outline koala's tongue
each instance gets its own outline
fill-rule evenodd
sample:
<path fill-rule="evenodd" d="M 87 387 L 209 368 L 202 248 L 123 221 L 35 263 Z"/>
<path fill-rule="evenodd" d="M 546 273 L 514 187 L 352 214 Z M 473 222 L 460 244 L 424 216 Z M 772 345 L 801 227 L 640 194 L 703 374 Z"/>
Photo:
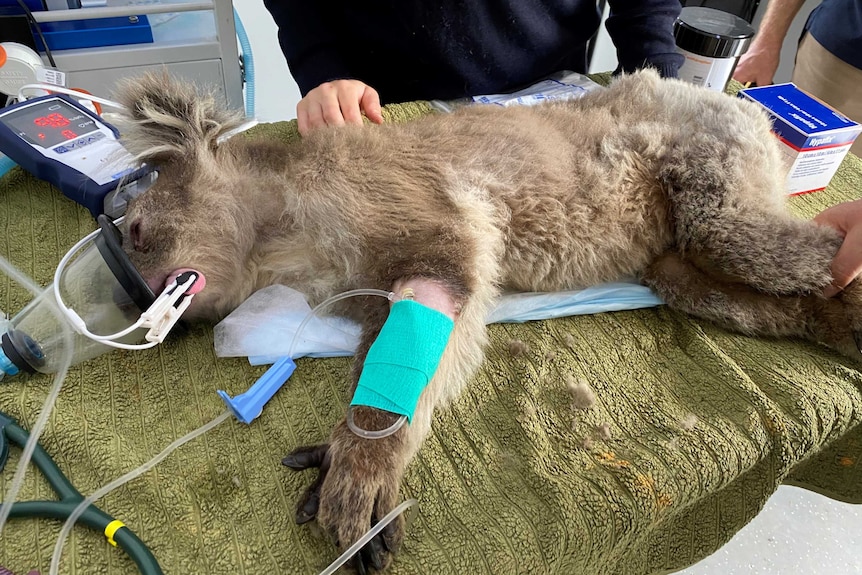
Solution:
<path fill-rule="evenodd" d="M 182 268 L 175 271 L 169 275 L 166 281 L 166 285 L 169 285 L 180 276 L 188 272 L 192 272 L 197 275 L 197 279 L 191 287 L 185 292 L 189 295 L 193 295 L 198 293 L 205 287 L 206 283 L 205 276 L 196 270 L 189 268 Z M 179 283 L 182 283 L 188 280 L 188 278 L 181 278 Z"/>

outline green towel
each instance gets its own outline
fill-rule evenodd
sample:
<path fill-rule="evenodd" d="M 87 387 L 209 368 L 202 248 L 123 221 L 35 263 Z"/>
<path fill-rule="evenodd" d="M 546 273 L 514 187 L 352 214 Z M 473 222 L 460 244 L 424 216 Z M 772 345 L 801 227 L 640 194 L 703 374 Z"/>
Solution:
<path fill-rule="evenodd" d="M 651 574 L 682 568 L 713 552 L 756 515 L 780 483 L 795 483 L 846 501 L 862 502 L 861 374 L 857 366 L 826 349 L 806 342 L 743 337 L 662 307 L 528 323 L 491 326 L 486 362 L 469 387 L 450 409 L 436 415 L 431 433 L 408 471 L 400 494 L 420 501 L 391 574 Z M 324 441 L 347 407 L 350 359 L 299 359 L 296 373 L 250 426 L 230 420 L 177 451 L 151 471 L 97 502 L 147 542 L 166 574 L 316 574 L 338 556 L 328 537 L 308 525 L 294 525 L 295 502 L 314 475 L 283 468 L 281 458 L 298 445 Z M 146 351 L 115 351 L 72 368 L 41 443 L 85 495 L 150 459 L 175 439 L 209 421 L 226 409 L 216 390 L 242 394 L 265 370 L 242 359 L 216 359 L 211 326 L 194 326 L 187 335 Z M 49 284 L 59 257 L 95 225 L 87 212 L 46 185 L 16 169 L 0 181 L 0 253 L 42 285 Z M 0 564 L 20 575 L 34 568 L 46 574 L 60 522 L 13 519 L 0 538 Z M 134 574 L 134 563 L 100 534 L 78 526 L 64 550 L 61 574 Z M 0 382 L 0 407 L 28 429 L 35 421 L 51 380 L 44 376 L 18 376 Z M 849 156 L 827 191 L 792 199 L 793 210 L 807 217 L 838 201 L 856 198 L 862 188 L 862 160 Z M 31 298 L 4 276 L 0 278 L 0 308 L 14 314 Z M 597 398 L 590 409 L 575 410 L 568 386 L 581 379 L 589 382 Z M 424 103 L 386 107 L 386 121 L 406 120 L 431 111 Z M 21 495 L 25 499 L 51 497 L 47 484 L 32 467 Z M 258 126 L 254 134 L 286 139 L 297 136 L 294 122 Z M 19 455 L 15 449 L 0 482 L 4 493 Z"/>

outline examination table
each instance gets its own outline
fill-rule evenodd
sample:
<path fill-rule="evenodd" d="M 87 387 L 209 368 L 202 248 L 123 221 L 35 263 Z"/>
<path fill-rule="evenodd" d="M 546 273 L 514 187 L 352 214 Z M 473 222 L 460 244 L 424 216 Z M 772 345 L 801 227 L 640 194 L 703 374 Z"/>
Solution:
<path fill-rule="evenodd" d="M 437 413 L 431 433 L 406 475 L 400 495 L 420 500 L 390 574 L 655 574 L 683 568 L 715 551 L 756 515 L 780 484 L 798 485 L 847 502 L 862 503 L 862 374 L 860 366 L 821 346 L 795 340 L 744 337 L 661 307 L 528 323 L 491 325 L 486 361 L 474 381 L 449 410 Z M 298 445 L 324 441 L 346 409 L 350 359 L 299 359 L 297 371 L 250 426 L 231 419 L 176 451 L 154 469 L 96 503 L 125 524 L 149 546 L 166 574 L 317 574 L 339 554 L 327 536 L 310 526 L 294 524 L 295 501 L 313 478 L 312 472 L 296 473 L 281 465 L 281 458 Z M 148 351 L 113 351 L 71 369 L 41 442 L 78 489 L 86 495 L 153 457 L 171 442 L 226 411 L 217 389 L 240 395 L 266 370 L 244 360 L 215 357 L 212 327 L 195 325 L 184 335 Z M 0 180 L 0 253 L 42 285 L 47 285 L 62 254 L 96 225 L 87 211 L 17 168 Z M 34 569 L 46 574 L 60 523 L 49 520 L 11 520 L 0 540 L 0 565 L 22 575 Z M 137 572 L 132 561 L 101 534 L 78 526 L 64 549 L 61 574 L 121 574 Z M 0 382 L 0 408 L 30 429 L 52 382 L 49 376 L 17 376 Z M 826 191 L 790 199 L 792 210 L 805 217 L 862 193 L 862 160 L 849 155 Z M 24 289 L 1 276 L 0 309 L 14 314 L 31 299 Z M 574 409 L 568 381 L 588 380 L 597 397 L 591 409 Z M 433 112 L 424 102 L 386 107 L 386 121 L 398 121 Z M 31 466 L 20 498 L 51 497 L 47 484 Z M 255 133 L 283 139 L 297 138 L 294 122 L 257 126 Z M 4 493 L 19 457 L 15 450 L 0 481 Z"/>

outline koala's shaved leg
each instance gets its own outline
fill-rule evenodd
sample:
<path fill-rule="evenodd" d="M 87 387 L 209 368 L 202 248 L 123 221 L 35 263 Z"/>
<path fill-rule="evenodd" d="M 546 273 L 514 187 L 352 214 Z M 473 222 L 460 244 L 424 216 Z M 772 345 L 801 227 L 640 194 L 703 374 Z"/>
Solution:
<path fill-rule="evenodd" d="M 445 286 L 438 282 L 427 278 L 415 277 L 396 281 L 392 289 L 397 298 L 410 299 L 443 313 L 454 320 L 459 312 L 462 305 Z"/>
<path fill-rule="evenodd" d="M 859 359 L 860 353 L 857 341 L 862 323 L 854 319 L 862 307 L 849 300 L 860 292 L 857 285 L 853 287 L 850 294 L 837 298 L 826 299 L 820 295 L 780 296 L 765 294 L 745 284 L 724 282 L 705 273 L 676 253 L 668 252 L 649 265 L 642 278 L 644 283 L 652 288 L 673 308 L 714 322 L 730 329 L 751 335 L 780 336 L 796 336 L 826 344 L 852 358 Z"/>

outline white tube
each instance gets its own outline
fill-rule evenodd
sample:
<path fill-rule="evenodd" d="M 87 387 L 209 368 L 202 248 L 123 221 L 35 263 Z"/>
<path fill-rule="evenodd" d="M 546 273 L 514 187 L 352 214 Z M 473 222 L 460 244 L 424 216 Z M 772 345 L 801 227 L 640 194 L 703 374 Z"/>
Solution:
<path fill-rule="evenodd" d="M 41 83 L 26 84 L 20 87 L 17 96 L 19 102 L 25 101 L 24 92 L 30 90 L 41 90 L 48 91 L 70 95 L 82 100 L 88 100 L 121 110 L 126 109 L 123 105 L 108 99 L 99 97 L 77 90 L 63 87 L 51 84 Z"/>
<path fill-rule="evenodd" d="M 75 523 L 86 508 L 108 493 L 146 472 L 166 458 L 172 452 L 187 442 L 210 430 L 231 417 L 230 411 L 225 411 L 210 422 L 174 441 L 161 452 L 146 463 L 107 484 L 84 499 L 72 512 L 64 524 L 60 533 L 53 552 L 50 568 L 50 575 L 58 575 L 59 563 L 63 545 Z"/>
<path fill-rule="evenodd" d="M 372 288 L 361 288 L 346 291 L 328 298 L 316 306 L 309 312 L 298 326 L 290 345 L 288 349 L 288 356 L 293 359 L 294 350 L 300 334 L 312 318 L 316 316 L 318 312 L 324 309 L 332 304 L 350 297 L 366 295 L 386 297 L 389 301 L 394 301 L 395 293 Z"/>
<path fill-rule="evenodd" d="M 149 461 L 99 489 L 83 500 L 73 511 L 64 524 L 54 548 L 50 568 L 49 575 L 57 575 L 63 546 L 74 524 L 87 507 L 106 494 L 146 472 L 163 460 L 172 452 L 187 442 L 210 430 L 231 417 L 231 411 L 226 411 L 210 422 L 175 441 Z M 370 289 L 355 289 L 332 296 L 316 306 L 309 312 L 297 328 L 289 349 L 292 354 L 300 333 L 317 312 L 338 301 L 351 297 L 365 295 L 375 295 L 385 297 L 391 301 L 395 298 L 395 294 L 386 290 Z M 354 554 L 362 545 L 373 537 L 406 508 L 416 503 L 414 498 L 403 503 L 387 515 L 368 533 L 342 555 L 341 563 L 334 564 L 336 569 Z M 74 248 L 67 255 L 74 252 Z M 59 280 L 55 277 L 55 284 Z"/>
<path fill-rule="evenodd" d="M 164 2 L 157 4 L 136 4 L 127 6 L 93 7 L 81 9 L 34 11 L 32 16 L 36 22 L 54 22 L 103 18 L 136 16 L 150 14 L 201 11 L 214 11 L 214 2 L 205 0 L 194 2 Z"/>
<path fill-rule="evenodd" d="M 144 464 L 102 487 L 83 500 L 73 511 L 64 524 L 55 546 L 50 567 L 50 573 L 54 575 L 58 573 L 60 558 L 63 546 L 68 535 L 77 520 L 87 507 L 111 491 L 146 472 L 163 460 L 173 451 L 189 441 L 208 431 L 232 416 L 230 411 L 225 411 L 213 420 L 172 443 L 156 456 Z M 331 304 L 349 297 L 361 295 L 379 295 L 391 299 L 395 294 L 381 290 L 367 289 L 357 289 L 332 296 L 314 308 L 304 319 L 298 328 L 291 345 L 291 351 L 297 340 L 299 334 L 308 322 L 318 311 Z M 80 249 L 90 236 L 88 236 L 71 249 L 62 260 L 58 270 L 67 262 L 71 255 Z M 59 270 L 55 282 L 55 292 L 57 301 L 62 301 L 59 295 L 59 291 L 56 287 L 59 281 Z M 63 306 L 67 313 L 72 311 Z"/>
<path fill-rule="evenodd" d="M 382 519 L 376 524 L 362 537 L 347 549 L 336 560 L 320 573 L 320 575 L 331 575 L 362 548 L 366 544 L 401 513 L 410 507 L 418 503 L 416 499 L 411 498 L 403 502 L 391 511 Z"/>

